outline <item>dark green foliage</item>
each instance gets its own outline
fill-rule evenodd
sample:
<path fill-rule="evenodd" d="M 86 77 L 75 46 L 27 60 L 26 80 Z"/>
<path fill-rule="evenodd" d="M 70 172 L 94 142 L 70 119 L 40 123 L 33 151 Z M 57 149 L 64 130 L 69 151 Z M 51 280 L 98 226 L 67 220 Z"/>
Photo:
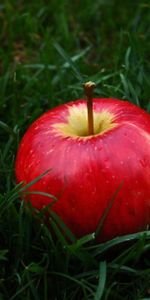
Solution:
<path fill-rule="evenodd" d="M 44 222 L 44 212 L 34 214 L 32 207 L 25 207 L 24 202 L 20 204 L 19 193 L 21 187 L 15 184 L 14 165 L 16 150 L 21 137 L 29 125 L 34 120 L 46 110 L 61 103 L 83 97 L 82 82 L 93 80 L 97 84 L 95 96 L 120 98 L 127 99 L 146 110 L 150 111 L 150 10 L 150 4 L 148 0 L 135 1 L 103 0 L 70 1 L 64 0 L 39 1 L 29 0 L 24 1 L 6 0 L 0 4 L 0 148 L 0 300 L 35 300 L 118 300 L 143 300 L 150 299 L 150 232 L 133 234 L 133 235 L 117 238 L 104 244 L 96 244 L 94 233 L 77 240 L 56 215 L 52 214 L 47 225 Z M 66 232 L 66 237 L 61 234 L 62 230 Z"/>

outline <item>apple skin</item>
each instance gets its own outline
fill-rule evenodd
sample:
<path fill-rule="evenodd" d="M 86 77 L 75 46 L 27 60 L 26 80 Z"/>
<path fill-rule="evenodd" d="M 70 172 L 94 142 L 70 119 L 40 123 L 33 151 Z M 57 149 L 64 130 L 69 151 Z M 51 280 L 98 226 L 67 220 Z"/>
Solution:
<path fill-rule="evenodd" d="M 19 146 L 16 159 L 15 169 L 17 181 L 26 184 L 30 182 L 48 170 L 50 170 L 45 175 L 28 189 L 30 192 L 37 191 L 48 193 L 57 197 L 57 201 L 52 205 L 51 209 L 57 213 L 78 238 L 95 231 L 104 213 L 112 200 L 113 202 L 104 221 L 103 226 L 98 237 L 98 241 L 105 241 L 117 236 L 145 230 L 150 223 L 150 116 L 142 109 L 126 101 L 109 99 L 93 99 L 93 113 L 95 118 L 97 118 L 97 134 L 88 136 L 86 129 L 87 125 L 86 110 L 86 100 L 77 100 L 59 106 L 50 110 L 37 119 L 28 129 L 23 138 Z M 30 193 L 28 197 L 34 207 L 40 210 L 52 201 L 49 197 Z M 21 198 L 26 198 L 24 194 Z"/>

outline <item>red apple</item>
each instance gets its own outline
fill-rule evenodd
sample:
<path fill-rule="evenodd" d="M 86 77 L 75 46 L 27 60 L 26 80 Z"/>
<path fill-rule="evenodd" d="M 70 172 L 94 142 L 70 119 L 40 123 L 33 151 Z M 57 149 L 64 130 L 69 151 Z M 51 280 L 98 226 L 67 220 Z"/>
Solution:
<path fill-rule="evenodd" d="M 94 232 L 106 210 L 108 206 L 110 208 L 104 222 L 98 238 L 104 241 L 120 235 L 137 232 L 146 229 L 150 222 L 150 116 L 143 110 L 128 102 L 115 99 L 93 99 L 94 134 L 88 134 L 87 107 L 86 100 L 77 100 L 59 106 L 46 112 L 31 125 L 25 134 L 20 144 L 17 155 L 15 167 L 17 182 L 29 183 L 42 174 L 47 170 L 50 170 L 41 179 L 29 187 L 29 191 L 41 191 L 56 196 L 58 200 L 54 204 L 51 209 L 57 213 L 77 237 Z M 39 210 L 50 203 L 51 199 L 43 195 L 31 194 L 29 195 L 32 205 Z"/>

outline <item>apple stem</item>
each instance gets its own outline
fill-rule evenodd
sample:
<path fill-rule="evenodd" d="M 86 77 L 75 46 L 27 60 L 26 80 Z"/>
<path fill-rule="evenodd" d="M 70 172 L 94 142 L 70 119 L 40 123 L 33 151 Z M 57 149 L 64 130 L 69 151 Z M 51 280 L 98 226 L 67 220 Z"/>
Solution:
<path fill-rule="evenodd" d="M 84 85 L 85 94 L 87 98 L 87 103 L 88 119 L 88 135 L 94 135 L 94 126 L 93 109 L 93 90 L 95 86 L 96 86 L 94 82 L 90 81 L 88 83 L 87 81 Z"/>

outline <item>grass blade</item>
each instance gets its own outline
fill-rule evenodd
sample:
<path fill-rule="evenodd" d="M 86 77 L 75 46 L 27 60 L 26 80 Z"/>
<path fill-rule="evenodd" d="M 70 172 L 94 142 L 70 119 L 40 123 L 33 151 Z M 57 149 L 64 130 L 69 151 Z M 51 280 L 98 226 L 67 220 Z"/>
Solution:
<path fill-rule="evenodd" d="M 61 46 L 56 42 L 53 43 L 55 44 L 53 44 L 55 48 L 62 57 L 66 62 L 72 69 L 75 75 L 81 83 L 82 81 L 83 83 L 83 78 L 82 76 L 76 67 L 72 60 Z"/>
<path fill-rule="evenodd" d="M 104 253 L 108 250 L 114 247 L 115 246 L 119 245 L 126 242 L 129 242 L 137 240 L 143 237 L 143 235 L 145 235 L 145 239 L 150 239 L 150 231 L 142 231 L 144 232 L 140 232 L 123 236 L 117 237 L 111 240 L 97 246 L 94 246 L 97 248 L 94 253 L 95 257 L 96 256 L 100 254 Z"/>
<path fill-rule="evenodd" d="M 101 300 L 103 295 L 106 281 L 106 274 L 107 266 L 105 261 L 100 263 L 99 272 L 99 280 L 97 288 L 95 295 L 94 300 Z"/>
<path fill-rule="evenodd" d="M 97 227 L 95 234 L 95 237 L 97 237 L 100 233 L 104 223 L 106 219 L 111 208 L 112 207 L 115 200 L 123 185 L 123 182 L 121 182 L 116 190 L 114 194 L 110 200 L 108 204 L 108 205 L 104 211 L 104 212 Z"/>

